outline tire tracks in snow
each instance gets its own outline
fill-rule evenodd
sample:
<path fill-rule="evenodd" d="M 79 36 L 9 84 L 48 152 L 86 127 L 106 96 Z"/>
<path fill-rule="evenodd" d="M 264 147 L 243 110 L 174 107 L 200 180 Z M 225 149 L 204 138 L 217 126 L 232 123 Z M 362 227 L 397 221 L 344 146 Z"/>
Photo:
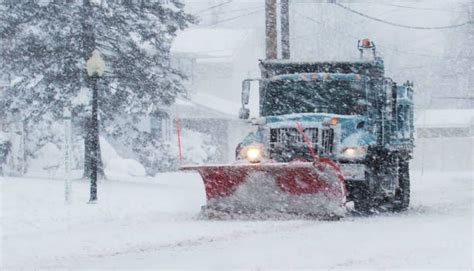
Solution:
<path fill-rule="evenodd" d="M 386 218 L 397 219 L 414 216 L 425 215 L 432 212 L 431 208 L 417 205 L 405 212 L 396 214 L 383 212 L 369 216 L 357 216 L 352 213 L 348 213 L 346 217 L 339 221 L 330 221 L 306 219 L 296 219 L 292 217 L 285 219 L 265 220 L 265 221 L 250 219 L 226 220 L 222 220 L 215 222 L 231 222 L 227 225 L 221 225 L 225 228 L 227 226 L 234 228 L 225 233 L 213 234 L 212 231 L 200 233 L 198 232 L 206 229 L 204 224 L 215 221 L 209 220 L 202 220 L 202 225 L 199 220 L 194 220 L 197 224 L 192 225 L 189 229 L 197 232 L 197 236 L 170 241 L 151 240 L 148 242 L 141 241 L 116 248 L 105 248 L 101 251 L 81 252 L 77 251 L 76 253 L 42 260 L 38 263 L 42 267 L 51 267 L 55 268 L 59 267 L 76 266 L 81 265 L 85 262 L 93 263 L 97 260 L 136 254 L 162 252 L 160 251 L 187 250 L 215 243 L 246 239 L 261 235 L 266 235 L 291 231 L 293 232 L 307 229 L 313 227 L 324 226 L 328 223 L 352 223 L 362 220 L 377 220 Z M 334 267 L 338 268 L 351 263 L 340 263 Z M 241 223 L 237 225 L 232 223 L 234 221 Z M 374 259 L 365 259 L 362 261 L 370 261 Z M 158 234 L 167 234 L 165 231 Z M 255 221 L 259 224 L 252 225 Z M 177 224 L 181 221 L 175 221 Z M 132 230 L 141 230 L 136 228 Z"/>
<path fill-rule="evenodd" d="M 41 266 L 41 267 L 52 268 L 60 268 L 70 266 L 78 266 L 76 263 L 93 262 L 96 260 L 112 257 L 116 257 L 133 254 L 147 253 L 151 253 L 169 250 L 180 249 L 190 249 L 218 242 L 225 242 L 230 241 L 263 235 L 304 229 L 327 223 L 339 223 L 335 221 L 305 220 L 299 222 L 288 220 L 289 221 L 276 220 L 267 222 L 272 223 L 267 226 L 259 229 L 239 230 L 233 230 L 228 233 L 219 235 L 206 234 L 198 237 L 175 241 L 166 243 L 150 244 L 137 244 L 126 249 L 99 254 L 95 253 L 91 254 L 71 255 L 60 257 L 56 257 L 53 262 Z M 277 223 L 279 223 L 286 223 L 283 225 Z"/>
<path fill-rule="evenodd" d="M 37 267 L 56 268 L 66 268 L 72 266 L 80 266 L 87 267 L 83 263 L 93 264 L 104 259 L 137 254 L 150 254 L 169 251 L 171 252 L 176 249 L 183 250 L 190 250 L 198 247 L 216 243 L 243 240 L 250 238 L 278 233 L 295 232 L 320 226 L 326 226 L 330 223 L 353 223 L 362 220 L 377 220 L 387 218 L 396 219 L 420 215 L 419 211 L 408 210 L 410 211 L 402 213 L 405 215 L 388 213 L 375 214 L 371 216 L 355 216 L 350 213 L 346 217 L 339 221 L 327 221 L 306 219 L 290 220 L 295 218 L 259 221 L 251 220 L 235 220 L 241 224 L 235 225 L 232 220 L 225 220 L 220 222 L 231 222 L 228 224 L 224 223 L 223 228 L 228 227 L 236 228 L 223 233 L 217 234 L 213 234 L 212 230 L 206 229 L 206 223 L 214 221 L 204 220 L 200 223 L 190 225 L 189 230 L 197 232 L 196 236 L 170 241 L 149 240 L 149 242 L 143 241 L 126 245 L 122 245 L 117 248 L 105 248 L 101 251 L 79 252 L 72 254 L 45 259 L 39 261 Z M 352 262 L 348 262 L 338 263 L 334 268 L 340 268 Z M 372 259 L 362 259 L 363 262 L 374 260 Z M 207 232 L 198 233 L 205 229 Z M 167 234 L 165 231 L 158 234 Z M 133 230 L 141 230 L 136 228 Z"/>

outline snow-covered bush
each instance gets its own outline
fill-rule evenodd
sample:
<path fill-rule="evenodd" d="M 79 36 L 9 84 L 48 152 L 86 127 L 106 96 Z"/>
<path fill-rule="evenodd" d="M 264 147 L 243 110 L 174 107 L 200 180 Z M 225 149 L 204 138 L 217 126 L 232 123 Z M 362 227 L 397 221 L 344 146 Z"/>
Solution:
<path fill-rule="evenodd" d="M 85 64 L 94 49 L 99 49 L 106 63 L 106 74 L 99 81 L 99 111 L 102 130 L 112 133 L 118 133 L 126 124 L 116 125 L 116 119 L 124 115 L 134 118 L 147 115 L 154 108 L 172 104 L 177 94 L 185 91 L 182 83 L 183 75 L 170 65 L 170 48 L 177 31 L 185 28 L 195 19 L 184 12 L 184 5 L 179 1 L 10 1 L 0 6 L 0 59 L 0 73 L 9 74 L 12 81 L 12 87 L 6 88 L 0 97 L 0 118 L 4 118 L 7 112 L 18 110 L 22 116 L 27 117 L 26 124 L 29 133 L 35 133 L 35 139 L 30 149 L 33 154 L 47 142 L 55 142 L 55 132 L 36 128 L 39 122 L 53 123 L 61 118 L 65 107 L 71 110 L 73 119 L 82 123 L 90 117 L 90 105 L 91 81 L 86 73 Z M 133 120 L 126 125 L 135 126 Z M 86 144 L 92 145 L 88 140 Z"/>
<path fill-rule="evenodd" d="M 215 156 L 217 151 L 210 135 L 184 129 L 181 136 L 182 148 L 182 161 L 179 160 L 179 150 L 177 140 L 165 141 L 160 141 L 153 137 L 150 133 L 144 132 L 138 134 L 138 137 L 133 140 L 128 141 L 126 144 L 130 146 L 136 156 L 138 161 L 144 166 L 148 175 L 153 175 L 160 172 L 177 170 L 179 165 L 184 163 L 189 164 L 199 164 L 208 162 Z"/>
<path fill-rule="evenodd" d="M 206 163 L 214 159 L 217 152 L 217 148 L 210 135 L 194 131 L 193 130 L 183 129 L 182 132 L 182 144 L 183 162 L 190 164 L 199 164 Z M 175 143 L 174 146 L 178 146 Z"/>

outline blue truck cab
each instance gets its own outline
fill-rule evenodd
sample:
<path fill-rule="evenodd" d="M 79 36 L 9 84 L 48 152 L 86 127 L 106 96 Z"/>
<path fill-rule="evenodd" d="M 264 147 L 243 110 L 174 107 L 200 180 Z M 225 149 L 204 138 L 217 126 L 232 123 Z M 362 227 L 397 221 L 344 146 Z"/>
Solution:
<path fill-rule="evenodd" d="M 248 109 L 250 85 L 251 81 L 259 81 L 259 117 L 252 120 L 257 130 L 247 135 L 236 148 L 236 159 L 258 163 L 267 161 L 288 162 L 301 160 L 311 161 L 312 157 L 307 143 L 297 129 L 297 125 L 301 126 L 311 143 L 311 147 L 318 156 L 330 158 L 338 163 L 344 175 L 349 201 L 353 201 L 356 211 L 367 213 L 379 207 L 395 211 L 407 209 L 410 197 L 409 162 L 412 156 L 414 144 L 413 105 L 413 85 L 410 81 L 399 85 L 391 79 L 385 76 L 383 60 L 375 55 L 375 46 L 370 42 L 366 48 L 359 46 L 360 50 L 370 49 L 374 51 L 374 59 L 349 62 L 296 62 L 289 60 L 270 60 L 260 61 L 261 79 L 244 79 L 242 94 L 242 107 L 239 113 L 240 119 L 248 119 L 250 114 Z"/>

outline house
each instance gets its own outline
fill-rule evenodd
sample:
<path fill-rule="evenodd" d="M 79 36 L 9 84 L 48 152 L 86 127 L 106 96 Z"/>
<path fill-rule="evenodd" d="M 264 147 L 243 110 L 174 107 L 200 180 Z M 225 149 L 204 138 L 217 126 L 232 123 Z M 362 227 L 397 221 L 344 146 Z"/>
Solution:
<path fill-rule="evenodd" d="M 445 170 L 462 171 L 474 171 L 474 109 L 443 109 L 441 110 L 428 110 L 416 112 L 415 117 L 416 137 L 415 142 L 414 159 L 412 165 L 412 169 L 425 169 L 445 171 Z"/>
<path fill-rule="evenodd" d="M 257 58 L 258 53 L 253 30 L 244 29 L 192 28 L 179 33 L 175 40 L 171 49 L 173 66 L 185 73 L 188 78 L 185 83 L 188 93 L 186 97 L 178 98 L 175 104 L 167 109 L 167 116 L 159 116 L 150 120 L 155 133 L 167 141 L 173 142 L 176 132 L 178 119 L 182 130 L 189 130 L 210 136 L 217 151 L 211 162 L 221 163 L 234 161 L 235 157 L 235 147 L 252 127 L 245 121 L 238 119 L 238 111 L 240 107 L 241 87 L 242 81 L 249 77 L 256 77 L 259 73 Z M 192 140 L 183 137 L 182 140 Z"/>
<path fill-rule="evenodd" d="M 240 103 L 241 85 L 242 81 L 248 77 L 259 77 L 258 60 L 259 47 L 255 35 L 254 30 L 244 29 L 192 28 L 179 33 L 172 45 L 171 52 L 173 65 L 185 73 L 189 77 L 186 83 L 190 96 L 197 93 L 212 95 L 221 99 L 225 99 Z"/>
<path fill-rule="evenodd" d="M 151 118 L 151 129 L 165 141 L 177 143 L 177 133 L 178 125 L 182 131 L 191 131 L 196 132 L 191 136 L 196 136 L 196 133 L 209 137 L 212 145 L 216 150 L 209 162 L 218 163 L 226 163 L 234 161 L 235 157 L 235 149 L 237 145 L 252 128 L 248 122 L 237 118 L 237 113 L 240 105 L 211 95 L 203 94 L 194 94 L 192 100 L 187 98 L 178 98 L 175 104 L 167 108 L 167 117 Z M 183 145 L 193 144 L 197 141 L 189 136 L 189 133 L 183 132 L 180 140 Z M 184 151 L 182 156 L 186 159 L 189 154 Z"/>

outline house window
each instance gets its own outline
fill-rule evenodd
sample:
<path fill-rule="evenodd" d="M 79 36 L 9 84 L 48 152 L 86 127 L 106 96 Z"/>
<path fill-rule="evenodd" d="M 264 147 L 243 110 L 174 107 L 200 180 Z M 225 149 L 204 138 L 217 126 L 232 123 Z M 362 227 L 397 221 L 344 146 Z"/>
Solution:
<path fill-rule="evenodd" d="M 158 140 L 159 141 L 167 141 L 171 140 L 173 131 L 172 123 L 173 123 L 168 114 L 166 113 L 160 112 L 156 112 L 150 116 L 150 125 L 152 137 Z"/>
<path fill-rule="evenodd" d="M 173 131 L 174 130 L 173 127 L 172 122 L 169 117 L 165 117 L 167 118 L 163 118 L 161 124 L 161 135 L 163 140 L 165 141 L 169 141 L 172 139 Z"/>

